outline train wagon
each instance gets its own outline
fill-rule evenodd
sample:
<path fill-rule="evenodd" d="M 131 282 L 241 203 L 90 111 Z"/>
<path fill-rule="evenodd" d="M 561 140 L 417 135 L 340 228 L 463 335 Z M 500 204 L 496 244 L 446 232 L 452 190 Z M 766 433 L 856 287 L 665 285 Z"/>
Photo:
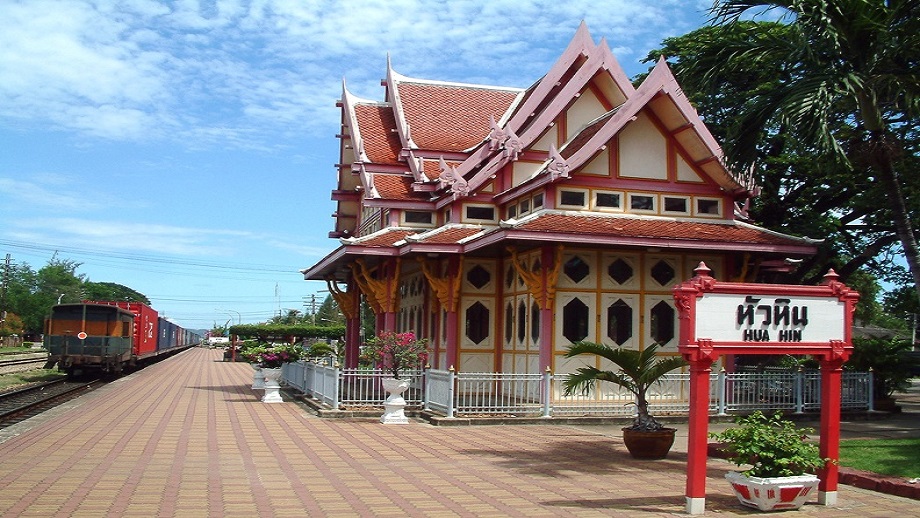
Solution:
<path fill-rule="evenodd" d="M 189 334 L 185 329 L 159 316 L 157 311 L 143 303 L 122 301 L 96 301 L 86 300 L 79 304 L 62 304 L 54 306 L 46 323 L 44 344 L 49 351 L 48 369 L 56 364 L 70 375 L 92 369 L 110 373 L 121 373 L 126 366 L 134 366 L 145 360 L 153 361 L 192 346 L 194 340 L 188 340 Z"/>
<path fill-rule="evenodd" d="M 53 307 L 50 316 L 45 323 L 44 347 L 49 351 L 48 367 L 58 364 L 58 368 L 72 374 L 85 368 L 98 368 L 108 372 L 120 372 L 124 364 L 132 360 L 134 345 L 135 314 L 116 306 L 97 304 L 61 304 Z"/>
<path fill-rule="evenodd" d="M 133 334 L 134 340 L 132 353 L 136 359 L 140 359 L 156 355 L 158 350 L 157 343 L 159 323 L 161 319 L 156 310 L 140 302 L 83 300 L 83 304 L 98 304 L 115 306 L 131 312 L 135 316 Z"/>

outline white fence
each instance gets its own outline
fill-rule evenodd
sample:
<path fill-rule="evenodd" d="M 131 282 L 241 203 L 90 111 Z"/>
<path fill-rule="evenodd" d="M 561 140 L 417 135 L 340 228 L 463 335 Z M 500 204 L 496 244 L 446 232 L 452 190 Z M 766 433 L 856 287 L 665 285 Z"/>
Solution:
<path fill-rule="evenodd" d="M 589 393 L 565 396 L 563 386 L 567 376 L 551 374 L 461 373 L 439 370 L 409 372 L 404 375 L 411 381 L 410 388 L 404 396 L 409 406 L 436 412 L 448 417 L 500 416 L 515 417 L 630 416 L 635 413 L 633 398 L 630 393 L 610 383 L 599 383 Z M 820 373 L 815 371 L 760 373 L 713 373 L 710 385 L 710 412 L 720 415 L 758 410 L 781 410 L 803 413 L 820 409 Z M 283 370 L 283 380 L 288 385 L 334 409 L 381 408 L 385 396 L 380 379 L 389 376 L 385 371 L 370 369 L 340 369 L 330 361 L 309 361 L 286 364 Z M 654 415 L 679 415 L 689 413 L 689 374 L 667 374 L 649 392 L 650 412 Z M 872 410 L 872 373 L 843 372 L 841 408 L 848 410 Z"/>

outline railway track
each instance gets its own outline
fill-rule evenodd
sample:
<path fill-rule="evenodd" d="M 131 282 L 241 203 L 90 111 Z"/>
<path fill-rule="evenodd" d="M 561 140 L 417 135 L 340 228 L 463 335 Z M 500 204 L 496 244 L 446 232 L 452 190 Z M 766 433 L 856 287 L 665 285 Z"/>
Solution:
<path fill-rule="evenodd" d="M 63 379 L 39 384 L 0 394 L 0 429 L 10 426 L 89 392 L 101 385 L 102 381 L 98 379 L 81 381 L 68 381 Z"/>
<path fill-rule="evenodd" d="M 19 355 L 15 358 L 4 358 L 0 359 L 0 374 L 15 373 L 35 369 L 42 368 L 47 361 L 47 353 L 36 355 Z"/>

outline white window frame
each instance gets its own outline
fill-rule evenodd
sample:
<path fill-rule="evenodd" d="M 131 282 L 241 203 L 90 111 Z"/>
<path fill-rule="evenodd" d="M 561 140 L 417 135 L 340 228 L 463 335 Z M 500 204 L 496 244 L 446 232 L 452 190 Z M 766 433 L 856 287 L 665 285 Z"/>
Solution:
<path fill-rule="evenodd" d="M 435 227 L 435 215 L 433 212 L 427 211 L 403 210 L 400 215 L 401 224 L 406 226 L 415 227 L 427 227 L 431 228 Z M 408 212 L 417 213 L 427 213 L 430 217 L 429 222 L 425 223 L 421 222 L 416 222 L 408 221 L 407 216 Z"/>
<path fill-rule="evenodd" d="M 617 212 L 624 212 L 624 202 L 626 199 L 625 193 L 622 191 L 594 190 L 592 194 L 591 202 L 592 206 L 592 210 L 598 211 Z M 607 194 L 619 196 L 619 207 L 614 207 L 599 205 L 597 199 L 599 194 Z"/>
<path fill-rule="evenodd" d="M 497 223 L 498 211 L 496 206 L 488 204 L 467 204 L 463 206 L 463 222 L 468 223 L 482 223 L 484 222 Z M 481 218 L 473 218 L 468 216 L 468 209 L 472 207 L 479 208 L 486 208 L 492 210 L 493 214 L 491 219 Z"/>
<path fill-rule="evenodd" d="M 658 210 L 658 198 L 655 194 L 639 193 L 628 193 L 627 200 L 628 207 L 627 211 L 635 213 L 656 214 Z M 646 197 L 652 199 L 652 209 L 634 209 L 632 202 L 635 197 Z"/>
<path fill-rule="evenodd" d="M 662 212 L 663 214 L 680 215 L 690 215 L 692 202 L 690 198 L 686 196 L 662 195 L 661 206 Z M 681 211 L 673 211 L 667 210 L 666 205 L 666 199 L 670 199 L 683 200 L 685 203 L 685 210 Z"/>
<path fill-rule="evenodd" d="M 567 188 L 565 189 L 559 189 L 557 195 L 557 207 L 565 209 L 565 208 L 572 209 L 586 209 L 590 202 L 590 198 L 588 189 Z M 582 193 L 584 201 L 581 205 L 573 205 L 563 204 L 562 199 L 563 193 Z"/>
<path fill-rule="evenodd" d="M 722 204 L 723 200 L 721 198 L 709 197 L 695 197 L 693 201 L 693 213 L 695 217 L 715 218 L 719 218 L 722 216 L 723 208 Z M 716 213 L 701 212 L 699 209 L 699 201 L 714 201 L 717 205 L 717 209 Z"/>

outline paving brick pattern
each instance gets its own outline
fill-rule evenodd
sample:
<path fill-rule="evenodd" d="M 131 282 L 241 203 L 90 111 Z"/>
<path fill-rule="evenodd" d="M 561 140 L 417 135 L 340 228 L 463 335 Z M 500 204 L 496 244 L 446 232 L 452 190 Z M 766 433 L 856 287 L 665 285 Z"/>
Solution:
<path fill-rule="evenodd" d="M 685 451 L 678 442 L 668 460 L 639 462 L 629 458 L 615 428 L 552 425 L 436 427 L 417 421 L 406 425 L 383 425 L 375 420 L 319 419 L 295 403 L 263 404 L 257 400 L 261 392 L 250 390 L 252 369 L 246 364 L 222 362 L 219 350 L 192 349 L 106 386 L 65 406 L 2 431 L 0 450 L 0 517 L 121 517 L 446 516 L 618 516 L 641 517 L 684 515 Z M 915 515 L 917 501 L 841 485 L 838 506 L 825 507 L 813 502 L 794 515 L 829 517 L 890 517 Z M 746 516 L 754 513 L 739 506 L 721 478 L 730 464 L 710 459 L 707 506 L 709 516 Z"/>

